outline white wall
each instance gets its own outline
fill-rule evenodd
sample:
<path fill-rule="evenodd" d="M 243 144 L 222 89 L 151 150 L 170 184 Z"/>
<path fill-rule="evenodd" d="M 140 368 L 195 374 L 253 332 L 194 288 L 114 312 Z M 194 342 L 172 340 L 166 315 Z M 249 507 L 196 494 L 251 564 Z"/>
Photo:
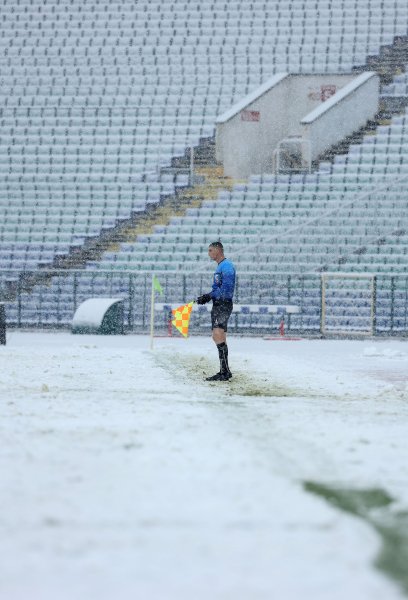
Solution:
<path fill-rule="evenodd" d="M 252 173 L 260 173 L 270 170 L 270 148 L 275 146 L 285 133 L 287 117 L 286 113 L 289 78 L 288 74 L 280 74 L 274 78 L 256 94 L 248 96 L 229 111 L 217 119 L 216 140 L 216 152 L 217 160 L 223 163 L 225 174 L 235 178 L 246 178 Z M 243 111 L 259 111 L 259 122 L 243 121 Z"/>
<path fill-rule="evenodd" d="M 355 74 L 290 75 L 283 73 L 273 77 L 218 118 L 216 122 L 216 159 L 223 164 L 225 175 L 235 178 L 246 178 L 250 175 L 273 171 L 273 154 L 279 142 L 289 136 L 313 136 L 313 143 L 318 148 L 317 140 L 320 136 L 325 139 L 325 129 L 317 122 L 321 119 L 320 112 L 313 115 L 313 111 L 332 103 L 334 96 L 322 104 L 320 95 L 322 86 L 334 85 L 338 93 L 357 78 Z M 243 120 L 247 111 L 256 111 L 259 115 L 259 121 L 249 121 Z M 369 104 L 369 109 L 370 115 L 366 120 L 375 114 L 377 108 L 373 111 L 371 106 L 378 105 L 378 92 Z M 367 94 L 372 93 L 375 87 L 371 84 Z M 304 116 L 312 116 L 312 120 L 305 122 Z M 337 112 L 341 112 L 341 105 L 333 114 L 337 117 Z M 336 125 L 330 130 L 340 132 Z M 352 130 L 358 129 L 361 125 L 357 125 Z M 325 120 L 330 117 L 328 111 Z M 350 123 L 355 121 L 349 118 Z"/>
<path fill-rule="evenodd" d="M 287 135 L 302 135 L 302 129 L 301 122 L 304 116 L 309 114 L 314 109 L 323 105 L 321 98 L 322 87 L 330 86 L 334 86 L 337 92 L 353 80 L 356 75 L 348 74 L 317 74 L 315 75 L 292 75 L 290 78 L 290 87 L 287 102 L 290 107 L 289 117 L 287 123 Z"/>
<path fill-rule="evenodd" d="M 378 109 L 379 95 L 379 77 L 372 73 L 363 73 L 352 81 L 338 93 L 308 115 L 301 121 L 303 138 L 310 141 L 311 155 L 312 160 L 316 159 L 322 152 L 360 128 L 371 118 L 375 115 Z"/>

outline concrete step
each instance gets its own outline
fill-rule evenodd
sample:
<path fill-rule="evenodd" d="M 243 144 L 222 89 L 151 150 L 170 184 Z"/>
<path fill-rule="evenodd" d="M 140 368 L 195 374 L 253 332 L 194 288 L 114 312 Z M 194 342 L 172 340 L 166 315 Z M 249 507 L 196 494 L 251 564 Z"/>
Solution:
<path fill-rule="evenodd" d="M 222 166 L 217 165 L 213 166 L 207 165 L 203 167 L 197 167 L 195 173 L 203 182 L 190 188 L 185 189 L 176 196 L 171 196 L 165 201 L 164 205 L 153 210 L 152 213 L 136 224 L 128 228 L 123 234 L 121 241 L 131 242 L 135 242 L 138 235 L 153 235 L 156 226 L 167 226 L 172 216 L 184 216 L 188 208 L 199 208 L 204 200 L 215 200 L 218 195 L 218 191 L 224 189 L 231 189 L 234 184 L 233 180 L 224 176 L 223 170 Z"/>
<path fill-rule="evenodd" d="M 382 85 L 390 83 L 397 72 L 404 72 L 408 61 L 408 36 L 396 36 L 393 43 L 394 44 L 382 46 L 378 55 L 367 56 L 366 64 L 355 68 L 355 71 L 374 70 L 379 74 Z M 365 126 L 326 151 L 312 165 L 316 169 L 321 161 L 328 161 L 333 162 L 336 155 L 342 154 L 346 154 L 351 144 L 361 143 L 364 137 L 368 134 L 374 134 L 378 126 L 390 124 L 393 115 L 398 114 L 405 111 L 405 107 L 407 103 L 390 102 L 382 97 L 380 108 L 374 120 L 369 121 Z"/>

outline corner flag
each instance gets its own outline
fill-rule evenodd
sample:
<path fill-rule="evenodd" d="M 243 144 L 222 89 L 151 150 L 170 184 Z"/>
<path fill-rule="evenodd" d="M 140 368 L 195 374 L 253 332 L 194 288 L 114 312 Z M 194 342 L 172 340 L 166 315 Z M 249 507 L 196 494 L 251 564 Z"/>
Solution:
<path fill-rule="evenodd" d="M 172 323 L 181 334 L 185 337 L 187 337 L 188 333 L 189 324 L 191 313 L 193 307 L 194 301 L 189 303 L 181 306 L 176 309 L 173 309 L 172 312 L 174 316 Z"/>
<path fill-rule="evenodd" d="M 153 276 L 153 288 L 161 295 L 163 295 L 163 290 L 161 285 L 158 279 L 154 274 Z"/>

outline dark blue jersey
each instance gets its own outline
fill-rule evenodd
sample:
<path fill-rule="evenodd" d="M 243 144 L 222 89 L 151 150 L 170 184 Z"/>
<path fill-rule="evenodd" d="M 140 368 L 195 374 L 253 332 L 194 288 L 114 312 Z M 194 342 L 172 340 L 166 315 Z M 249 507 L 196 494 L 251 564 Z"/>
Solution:
<path fill-rule="evenodd" d="M 235 286 L 235 268 L 232 262 L 227 259 L 223 259 L 218 265 L 214 275 L 212 289 L 210 294 L 213 300 L 232 300 Z"/>

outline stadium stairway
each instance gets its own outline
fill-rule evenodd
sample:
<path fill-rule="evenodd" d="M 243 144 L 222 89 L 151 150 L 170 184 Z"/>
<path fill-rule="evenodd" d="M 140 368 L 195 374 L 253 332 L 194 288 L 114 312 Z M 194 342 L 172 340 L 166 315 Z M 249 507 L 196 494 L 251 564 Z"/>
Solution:
<path fill-rule="evenodd" d="M 215 116 L 276 72 L 349 72 L 352 68 L 373 70 L 376 53 L 402 61 L 408 11 L 406 2 L 392 0 L 341 3 L 317 1 L 309 11 L 304 2 L 296 6 L 281 2 L 278 11 L 266 16 L 264 2 L 200 3 L 200 12 L 180 3 L 145 2 L 104 3 L 107 9 L 98 22 L 94 5 L 75 1 L 57 3 L 58 23 L 46 4 L 33 11 L 20 4 L 4 3 L 2 42 L 4 76 L 2 113 L 4 132 L 2 166 L 7 215 L 19 200 L 23 211 L 37 214 L 9 221 L 13 228 L 5 243 L 28 227 L 26 256 L 33 256 L 32 234 L 57 231 L 43 217 L 50 207 L 67 214 L 66 195 L 81 212 L 88 201 L 88 222 L 97 217 L 91 236 L 122 227 L 108 248 L 119 251 L 102 253 L 103 262 L 80 261 L 80 253 L 92 240 L 82 240 L 71 253 L 81 266 L 88 264 L 90 279 L 97 264 L 127 278 L 138 269 L 189 268 L 183 262 L 187 243 L 192 271 L 210 237 L 229 231 L 228 247 L 259 241 L 262 231 L 265 241 L 313 214 L 341 204 L 364 186 L 374 185 L 373 166 L 390 177 L 404 169 L 406 124 L 382 124 L 363 144 L 352 143 L 347 154 L 336 154 L 332 162 L 323 161 L 316 172 L 300 181 L 296 176 L 272 182 L 255 180 L 220 191 L 215 199 L 204 199 L 179 214 L 163 211 L 162 203 L 176 197 L 172 168 L 187 169 L 188 152 L 166 164 L 169 185 L 161 187 L 149 209 L 152 213 L 137 232 L 134 222 L 125 223 L 134 205 L 129 201 L 136 175 L 163 165 L 163 159 L 180 155 L 201 136 L 207 136 L 207 160 L 211 161 L 212 133 Z M 346 213 L 344 219 L 294 235 L 279 246 L 266 248 L 267 296 L 272 295 L 271 274 L 314 269 L 328 261 L 320 255 L 342 238 L 351 246 L 361 247 L 365 231 L 366 209 L 355 206 L 352 220 Z M 73 288 L 69 267 L 64 285 L 55 281 L 40 287 L 28 301 L 35 322 L 37 310 L 54 324 L 53 306 L 58 302 L 64 306 Z M 309 311 L 305 296 L 305 312 L 299 319 L 312 320 L 317 327 L 315 297 Z M 66 223 L 59 227 L 69 240 L 79 232 L 77 214 L 70 231 Z M 141 203 L 157 183 L 157 178 L 140 185 Z M 254 260 L 240 258 L 240 272 L 254 268 Z M 53 38 L 68 29 L 72 34 L 59 45 Z M 41 142 L 55 131 L 55 149 Z M 101 153 L 107 147 L 118 154 L 115 160 Z M 26 258 L 18 262 L 13 255 L 9 264 L 28 266 Z M 392 39 L 400 46 L 395 52 L 386 48 Z M 33 19 L 30 38 L 25 35 L 28 19 Z M 120 242 L 124 232 L 138 242 Z M 92 187 L 97 174 L 102 174 L 102 183 Z M 372 63 L 359 67 L 368 53 Z M 401 272 L 401 263 L 394 262 L 395 273 Z M 383 221 L 390 215 L 384 202 Z M 71 145 L 68 149 L 61 144 L 69 138 Z M 37 201 L 32 211 L 27 199 Z M 196 162 L 201 161 L 201 151 L 196 151 Z M 124 110 L 131 107 L 130 122 Z M 87 224 L 79 233 L 91 231 Z M 89 215 L 98 208 L 102 215 Z M 105 284 L 97 293 L 107 293 Z M 133 134 L 135 117 L 139 124 Z M 101 190 L 107 181 L 108 193 Z M 384 84 L 391 80 L 383 75 Z"/>
<path fill-rule="evenodd" d="M 361 128 L 325 151 L 312 163 L 313 170 L 318 170 L 320 162 L 333 163 L 337 155 L 347 154 L 351 145 L 360 144 L 366 135 L 374 135 L 377 127 L 389 125 L 394 115 L 403 114 L 408 103 L 408 97 L 406 93 L 398 96 L 385 94 L 381 91 L 379 110 L 374 119 L 369 121 Z M 353 71 L 359 72 L 366 71 L 375 71 L 379 76 L 382 89 L 383 91 L 393 82 L 394 78 L 405 72 L 408 61 L 408 36 L 395 36 L 392 44 L 381 46 L 379 54 L 368 56 L 365 65 L 353 67 Z"/>
<path fill-rule="evenodd" d="M 30 272 L 24 271 L 19 279 L 9 281 L 3 294 L 4 298 L 8 301 L 13 301 L 18 293 L 32 291 L 36 285 L 43 285 L 50 281 L 54 274 L 62 270 L 81 269 L 86 267 L 93 268 L 104 254 L 110 254 L 119 252 L 122 244 L 134 243 L 138 237 L 142 239 L 147 239 L 156 232 L 162 231 L 169 223 L 173 217 L 183 217 L 189 209 L 199 209 L 204 201 L 215 201 L 220 190 L 231 190 L 236 182 L 224 175 L 222 166 L 215 164 L 211 157 L 214 156 L 214 145 L 211 140 L 205 139 L 201 145 L 194 149 L 197 157 L 193 177 L 193 184 L 175 188 L 175 192 L 161 197 L 160 203 L 148 205 L 144 211 L 132 214 L 130 218 L 120 220 L 115 226 L 102 232 L 97 237 L 86 239 L 82 246 L 73 246 L 67 255 L 54 257 L 51 263 L 42 262 L 40 270 Z M 181 160 L 178 165 L 174 164 L 171 169 L 175 178 L 182 173 L 186 166 Z M 162 172 L 168 174 L 169 170 L 165 168 Z"/>
<path fill-rule="evenodd" d="M 382 85 L 386 85 L 390 84 L 395 76 L 402 72 L 405 72 L 405 67 L 408 62 L 408 35 L 395 36 L 392 44 L 382 45 L 378 54 L 368 56 L 365 65 L 358 67 L 354 67 L 353 70 L 363 71 L 364 70 L 374 70 L 378 73 Z"/>
<path fill-rule="evenodd" d="M 202 167 L 217 166 L 215 143 L 215 137 L 201 138 L 199 145 L 194 148 L 193 159 L 194 166 Z M 189 149 L 186 149 L 184 157 L 174 157 L 171 164 L 173 169 L 189 170 L 191 158 Z"/>
<path fill-rule="evenodd" d="M 181 198 L 172 199 L 164 206 L 158 207 L 153 214 L 144 218 L 135 226 L 126 227 L 123 238 L 116 241 L 126 243 L 139 241 L 144 243 L 149 242 L 153 233 L 162 234 L 174 216 L 174 221 L 186 214 L 188 208 L 199 208 L 204 200 L 216 201 L 217 195 L 212 193 L 222 188 L 223 181 L 219 174 L 215 185 L 211 178 L 206 177 L 201 186 L 199 191 L 185 192 Z M 369 136 L 375 136 L 379 126 L 383 128 L 391 124 L 393 116 L 404 114 L 407 102 L 388 103 L 381 97 L 380 109 L 374 119 L 369 121 L 360 129 L 323 153 L 313 164 L 314 171 L 319 172 L 321 164 L 325 172 L 338 159 L 346 159 L 350 149 L 354 151 Z M 389 83 L 393 76 L 398 74 L 403 70 L 408 59 L 408 36 L 395 36 L 392 44 L 381 46 L 378 55 L 370 55 L 365 65 L 356 67 L 352 70 L 361 71 L 375 68 L 379 75 L 382 84 Z M 217 164 L 215 156 L 215 137 L 201 138 L 200 145 L 194 148 L 194 165 L 213 168 L 213 173 L 217 173 Z M 163 169 L 162 173 L 174 171 L 179 173 L 188 172 L 191 158 L 189 149 L 186 149 L 184 157 L 173 157 L 170 169 Z M 109 249 L 110 258 L 114 258 L 114 253 L 122 251 L 120 245 L 115 246 L 111 245 Z M 355 250 L 357 254 L 364 254 L 364 246 Z M 231 180 L 224 187 L 225 192 L 231 189 Z M 342 256 L 337 264 L 342 264 Z M 98 265 L 90 264 L 91 268 Z M 327 268 L 322 264 L 322 270 Z M 129 239 L 123 239 L 127 235 Z"/>
<path fill-rule="evenodd" d="M 18 223 L 19 234 L 22 234 L 24 212 L 33 211 L 44 213 L 52 208 L 56 219 L 55 207 L 68 197 L 73 204 L 77 204 L 83 218 L 77 220 L 76 207 L 72 207 L 72 223 L 68 224 L 64 221 L 60 226 L 53 227 L 50 220 L 47 221 L 47 233 L 55 234 L 58 244 L 75 244 L 70 253 L 71 264 L 76 265 L 89 256 L 94 242 L 98 247 L 99 241 L 94 237 L 109 238 L 109 232 L 127 226 L 126 220 L 133 219 L 132 211 L 141 193 L 143 201 L 144 187 L 132 184 L 137 170 L 132 157 L 133 149 L 139 157 L 139 150 L 143 149 L 143 132 L 146 128 L 146 140 L 157 135 L 163 136 L 164 147 L 173 147 L 172 166 L 177 166 L 177 162 L 185 167 L 188 160 L 188 152 L 181 158 L 174 158 L 175 154 L 174 145 L 166 143 L 178 140 L 176 147 L 185 149 L 187 143 L 193 143 L 190 139 L 199 139 L 183 137 L 181 142 L 176 129 L 181 108 L 175 109 L 178 115 L 177 119 L 165 125 L 161 121 L 160 113 L 143 117 L 142 111 L 137 113 L 141 120 L 143 126 L 141 131 L 137 130 L 138 144 L 129 128 L 129 124 L 123 116 L 119 117 L 115 112 L 127 98 L 123 91 L 122 70 L 117 68 L 121 55 L 115 58 L 115 76 L 112 70 L 111 77 L 119 76 L 118 83 L 121 92 L 115 92 L 114 86 L 97 77 L 91 81 L 91 91 L 87 91 L 89 79 L 86 75 L 86 70 L 79 69 L 73 70 L 68 54 L 79 58 L 76 53 L 84 51 L 90 66 L 86 41 L 89 37 L 92 46 L 96 33 L 100 34 L 104 44 L 110 42 L 99 29 L 88 6 L 82 15 L 78 13 L 85 40 L 80 43 L 76 41 L 78 48 L 70 47 L 74 40 L 66 40 L 68 52 L 65 57 L 65 47 L 61 49 L 65 62 L 64 73 L 66 77 L 65 82 L 54 83 L 54 70 L 48 71 L 41 62 L 41 75 L 42 87 L 32 86 L 31 80 L 27 76 L 27 69 L 34 56 L 37 65 L 37 52 L 42 56 L 40 51 L 30 47 L 30 51 L 18 53 L 20 29 L 28 15 L 18 14 L 17 21 L 12 10 L 9 16 L 5 7 L 4 13 L 5 25 L 3 32 L 4 58 L 4 91 L 3 124 L 5 134 L 3 146 L 3 170 L 8 188 L 4 190 L 4 196 L 9 204 L 16 205 L 15 197 L 22 203 L 21 211 L 22 215 L 15 213 L 10 219 L 10 224 L 13 228 Z M 174 98 L 165 84 L 168 77 L 172 84 L 177 80 L 177 99 L 188 105 L 187 82 L 192 84 L 191 93 L 197 101 L 193 116 L 184 115 L 188 128 L 198 132 L 193 126 L 196 118 L 202 123 L 204 111 L 207 116 L 205 131 L 212 128 L 216 112 L 214 100 L 219 110 L 221 106 L 218 96 L 221 89 L 225 88 L 226 92 L 223 102 L 227 102 L 227 98 L 236 99 L 259 83 L 265 77 L 277 70 L 287 70 L 303 72 L 318 71 L 323 72 L 351 70 L 353 64 L 359 64 L 368 51 L 372 53 L 379 50 L 387 59 L 389 65 L 393 62 L 404 58 L 404 42 L 405 38 L 402 34 L 406 7 L 387 3 L 377 6 L 372 2 L 366 7 L 360 4 L 356 23 L 350 21 L 347 9 L 336 7 L 336 3 L 329 2 L 326 9 L 323 2 L 320 8 L 322 23 L 317 27 L 308 27 L 301 10 L 292 14 L 292 8 L 282 6 L 282 24 L 279 16 L 276 24 L 278 32 L 288 19 L 291 33 L 287 42 L 298 46 L 299 30 L 309 41 L 302 50 L 300 59 L 293 51 L 288 64 L 288 51 L 284 52 L 284 61 L 270 60 L 267 71 L 262 69 L 266 66 L 256 53 L 252 51 L 253 57 L 248 63 L 248 68 L 242 63 L 241 67 L 246 69 L 245 86 L 237 87 L 237 73 L 227 70 L 231 78 L 227 80 L 225 72 L 216 78 L 217 86 L 221 85 L 220 89 L 200 86 L 199 75 L 205 77 L 207 67 L 212 69 L 220 63 L 227 68 L 231 56 L 222 56 L 221 60 L 211 61 L 200 51 L 200 56 L 194 57 L 194 69 L 190 72 L 184 64 L 180 64 L 182 78 L 175 77 L 166 64 L 161 64 L 162 54 L 157 47 L 158 56 L 152 57 L 149 72 L 164 65 L 164 73 L 157 71 L 158 81 L 164 104 L 172 104 Z M 94 111 L 101 126 L 109 125 L 109 145 L 118 147 L 118 162 L 112 161 L 95 154 L 100 151 L 106 141 L 99 126 L 93 131 L 92 120 L 85 122 L 78 117 L 82 104 L 88 105 L 91 100 L 97 98 L 102 102 L 102 106 Z M 199 20 L 197 33 L 200 40 L 208 40 L 222 42 L 221 48 L 228 46 L 225 39 L 218 36 L 219 32 L 214 23 L 208 23 L 206 17 L 212 13 L 212 7 L 203 3 L 202 8 L 204 12 L 201 16 L 190 14 L 189 19 Z M 245 3 L 239 2 L 239 7 L 246 10 L 250 15 L 252 11 L 258 11 L 263 25 L 259 31 L 255 28 L 248 41 L 251 45 L 251 50 L 255 49 L 257 43 L 262 45 L 265 38 L 265 27 L 275 27 L 273 18 L 265 20 L 264 7 L 261 3 L 255 7 L 246 8 Z M 44 20 L 44 30 L 39 38 L 41 49 L 47 50 L 48 45 L 54 46 L 53 33 L 53 15 L 47 13 L 41 15 L 42 8 L 37 14 L 34 10 L 32 17 L 42 31 L 43 24 L 40 19 Z M 135 84 L 137 78 L 132 83 L 131 95 L 147 95 L 143 104 L 150 105 L 152 98 L 159 97 L 159 91 L 144 83 L 140 91 Z M 328 61 L 328 51 L 322 51 L 323 46 L 320 37 L 315 38 L 317 30 L 327 31 L 333 33 L 340 43 L 335 43 L 330 33 L 330 53 L 334 54 Z M 39 224 L 35 219 L 28 223 L 27 246 L 34 247 L 28 234 L 39 232 L 34 228 L 43 229 L 45 219 L 40 215 Z M 95 175 L 100 168 L 105 179 L 93 187 L 109 187 L 108 192 L 98 189 L 94 191 L 89 179 L 89 174 Z M 33 177 L 33 181 L 39 189 L 38 195 L 41 201 L 35 208 L 24 199 L 33 197 L 31 181 L 28 176 Z M 72 106 L 65 111 L 54 106 L 55 118 L 50 113 L 50 107 L 57 101 L 71 102 Z M 66 142 L 66 136 L 62 134 L 68 126 L 70 130 L 70 142 L 75 142 L 68 152 L 64 152 L 62 141 Z M 71 3 L 71 8 L 60 8 L 63 14 L 57 29 L 68 15 L 75 16 L 75 3 Z M 238 34 L 251 21 L 237 10 L 237 18 L 240 23 Z M 122 30 L 122 25 L 116 22 L 116 18 L 112 13 L 107 21 L 112 31 L 117 27 Z M 132 22 L 134 8 L 133 3 L 125 3 L 122 8 L 129 11 L 127 22 Z M 224 33 L 234 37 L 235 28 L 230 16 Z M 56 145 L 47 151 L 43 141 L 54 134 Z M 202 158 L 208 162 L 208 152 L 205 158 L 206 149 L 199 148 L 196 154 L 197 165 Z M 56 252 L 56 266 L 64 265 L 63 251 L 59 248 Z M 20 104 L 24 107 L 30 105 L 27 109 L 30 121 L 28 128 L 24 126 L 25 117 Z M 185 47 L 184 26 L 177 30 L 177 39 L 181 35 L 179 41 Z M 10 229 L 4 239 L 7 245 L 12 239 L 15 231 Z M 55 179 L 61 174 L 69 180 L 67 186 Z M 147 24 L 147 29 L 151 27 L 153 33 L 156 14 L 153 9 L 152 22 Z M 168 6 L 162 5 L 163 10 L 169 18 L 174 18 Z M 208 139 L 207 150 L 213 151 L 215 141 Z M 312 40 L 313 56 L 306 60 L 310 49 L 310 35 Z M 393 40 L 399 47 L 392 51 L 393 44 L 380 46 Z M 159 192 L 163 195 L 156 195 L 155 202 L 160 198 L 159 207 L 166 193 Z M 12 263 L 18 270 L 23 261 L 16 260 Z M 30 260 L 30 265 L 25 263 L 27 271 L 33 268 L 34 260 Z M 64 206 L 60 213 L 67 217 L 68 207 Z M 61 98 L 58 86 L 61 83 L 65 96 Z M 97 53 L 92 53 L 92 65 L 96 67 L 95 57 Z M 126 181 L 127 169 L 131 176 L 132 182 Z M 41 264 L 46 267 L 52 264 L 41 259 Z M 88 215 L 82 214 L 88 201 Z M 147 188 L 152 188 L 157 182 L 147 183 Z M 387 18 L 384 17 L 384 6 L 388 7 Z M 151 41 L 156 53 L 154 38 L 149 35 Z M 162 40 L 168 33 L 160 30 Z M 119 161 L 119 154 L 125 153 L 126 157 Z M 278 43 L 273 53 L 281 51 Z M 93 194 L 99 201 L 94 203 L 91 199 Z M 50 243 L 49 252 L 53 252 L 54 244 Z M 346 34 L 343 27 L 350 22 Z M 374 31 L 375 35 L 367 37 L 367 33 Z M 113 100 L 115 109 L 108 107 Z M 38 140 L 35 133 L 38 129 L 40 136 Z M 167 195 L 171 195 L 174 189 L 168 190 Z M 267 35 L 267 39 L 274 39 L 273 35 Z M 162 14 L 159 20 L 166 22 Z M 157 158 L 151 164 L 158 165 Z M 196 50 L 194 41 L 191 51 Z M 217 44 L 209 45 L 218 49 Z M 207 82 L 214 80 L 211 75 Z M 34 39 L 38 32 L 34 29 Z M 399 37 L 395 38 L 395 33 L 400 33 Z M 118 205 L 116 209 L 113 205 L 116 201 Z M 376 56 L 371 53 L 372 61 Z M 129 200 L 134 193 L 135 199 Z M 126 27 L 126 36 L 130 33 Z M 198 98 L 198 91 L 203 95 Z M 237 42 L 234 38 L 234 49 Z M 333 58 L 339 54 L 338 60 Z M 352 59 L 349 55 L 352 49 Z M 319 61 L 324 59 L 324 65 Z M 53 83 L 50 88 L 47 83 Z M 344 24 L 339 23 L 343 18 Z M 338 14 L 334 20 L 334 13 Z M 298 27 L 302 23 L 301 31 Z M 202 136 L 204 130 L 200 128 Z M 214 107 L 208 112 L 209 107 Z"/>
<path fill-rule="evenodd" d="M 194 171 L 195 184 L 180 191 L 168 198 L 159 206 L 155 206 L 153 210 L 138 221 L 137 223 L 126 228 L 122 231 L 120 237 L 115 241 L 126 243 L 135 242 L 137 238 L 147 238 L 155 232 L 159 232 L 166 228 L 172 217 L 184 217 L 188 209 L 199 209 L 205 200 L 216 201 L 220 190 L 231 190 L 236 182 L 230 178 L 224 176 L 223 169 L 221 165 L 207 165 L 205 166 L 197 166 Z"/>

